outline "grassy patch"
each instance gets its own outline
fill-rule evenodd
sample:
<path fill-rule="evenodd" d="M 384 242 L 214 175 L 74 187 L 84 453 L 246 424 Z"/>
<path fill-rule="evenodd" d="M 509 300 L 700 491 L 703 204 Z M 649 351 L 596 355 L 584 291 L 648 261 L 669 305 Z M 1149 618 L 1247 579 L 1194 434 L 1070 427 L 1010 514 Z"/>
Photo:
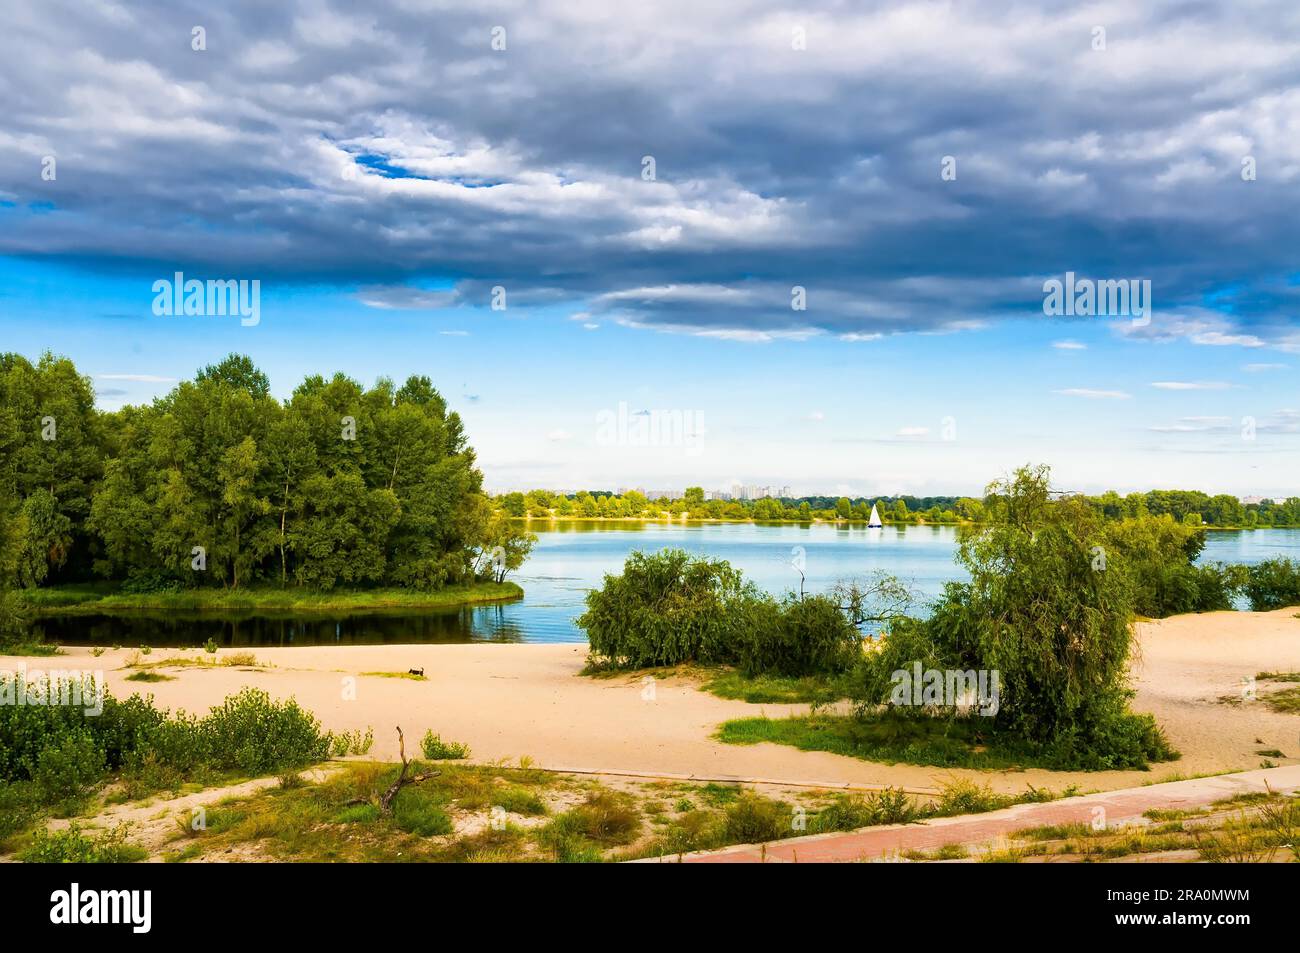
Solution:
<path fill-rule="evenodd" d="M 404 679 L 416 681 L 427 681 L 427 677 L 422 674 L 413 673 L 409 671 L 405 672 L 399 671 L 371 671 L 358 673 L 361 675 L 372 677 Z"/>
<path fill-rule="evenodd" d="M 444 741 L 429 729 L 422 740 L 421 746 L 425 758 L 429 760 L 456 760 L 467 759 L 470 754 L 469 746 L 459 742 Z"/>
<path fill-rule="evenodd" d="M 127 829 L 125 825 L 93 836 L 85 836 L 75 824 L 65 829 L 52 832 L 45 829 L 37 829 L 28 847 L 19 853 L 19 859 L 28 863 L 126 863 L 138 861 L 147 857 L 147 851 L 126 841 Z"/>
<path fill-rule="evenodd" d="M 315 612 L 350 615 L 390 610 L 444 608 L 462 605 L 515 600 L 522 597 L 523 590 L 513 582 L 450 586 L 434 591 L 394 589 L 311 591 L 297 588 L 257 587 L 236 589 L 194 589 L 175 592 L 122 593 L 112 584 L 79 584 L 48 587 L 21 591 L 22 602 L 36 615 L 128 615 L 145 611 L 185 611 L 201 613 L 213 612 L 248 611 L 310 613 Z"/>
<path fill-rule="evenodd" d="M 807 703 L 828 704 L 848 697 L 848 691 L 839 680 L 813 676 L 793 677 L 770 675 L 746 676 L 733 668 L 717 672 L 702 683 L 701 688 L 719 697 L 755 704 L 790 704 Z"/>
<path fill-rule="evenodd" d="M 1260 696 L 1261 700 L 1273 711 L 1283 713 L 1300 713 L 1300 687 L 1286 689 Z"/>
<path fill-rule="evenodd" d="M 867 760 L 894 763 L 900 762 L 930 766 L 993 769 L 1027 766 L 1050 767 L 1019 754 L 1006 753 L 985 744 L 970 721 L 930 719 L 906 719 L 889 716 L 861 719 L 852 716 L 808 715 L 779 719 L 755 717 L 724 722 L 717 734 L 720 741 L 733 744 L 751 744 L 766 742 L 789 745 L 807 751 L 826 751 Z"/>
<path fill-rule="evenodd" d="M 153 683 L 171 680 L 175 680 L 173 676 L 169 676 L 150 671 L 139 671 L 127 676 L 125 680 L 137 682 Z"/>

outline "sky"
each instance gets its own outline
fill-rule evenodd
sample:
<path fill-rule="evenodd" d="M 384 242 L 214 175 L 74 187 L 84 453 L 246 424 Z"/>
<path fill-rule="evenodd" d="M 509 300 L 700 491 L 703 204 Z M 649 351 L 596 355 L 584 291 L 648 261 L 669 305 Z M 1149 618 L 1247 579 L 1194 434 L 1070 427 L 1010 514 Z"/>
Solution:
<path fill-rule="evenodd" d="M 0 352 L 67 354 L 93 380 L 101 408 L 149 401 L 230 351 L 250 354 L 284 397 L 306 374 L 342 371 L 363 382 L 427 374 L 462 416 L 490 490 L 789 484 L 797 494 L 973 494 L 1018 464 L 1046 462 L 1062 490 L 1191 488 L 1242 495 L 1300 496 L 1300 7 L 1287 0 L 1069 4 L 1048 2 L 878 3 L 661 2 L 657 4 L 446 2 L 165 4 L 14 0 L 0 44 Z M 258 316 L 157 313 L 155 282 L 186 279 L 258 282 Z M 1149 287 L 1150 312 L 1045 314 L 1048 284 L 1068 277 Z"/>

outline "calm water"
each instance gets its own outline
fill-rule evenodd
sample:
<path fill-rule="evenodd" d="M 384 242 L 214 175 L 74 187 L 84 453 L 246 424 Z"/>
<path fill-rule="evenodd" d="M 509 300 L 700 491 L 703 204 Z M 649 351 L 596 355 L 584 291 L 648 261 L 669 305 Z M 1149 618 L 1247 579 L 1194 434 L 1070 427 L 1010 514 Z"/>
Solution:
<path fill-rule="evenodd" d="M 51 640 L 75 644 L 126 645 L 198 645 L 212 638 L 224 646 L 419 643 L 490 641 L 570 642 L 584 640 L 572 620 L 582 612 L 586 590 L 600 585 L 604 573 L 618 572 L 630 551 L 675 547 L 728 560 L 767 591 L 778 594 L 799 588 L 799 576 L 791 564 L 802 547 L 808 591 L 823 591 L 839 580 L 886 570 L 910 584 L 922 602 L 939 594 L 943 583 L 963 576 L 953 560 L 957 531 L 952 527 L 837 528 L 829 525 L 669 524 L 619 524 L 571 522 L 543 531 L 529 561 L 514 578 L 526 591 L 524 599 L 510 604 L 414 615 L 400 612 L 346 618 L 240 615 L 215 619 L 183 614 L 128 618 L 54 618 L 39 623 L 39 630 Z M 1277 555 L 1300 559 L 1300 529 L 1210 532 L 1202 561 L 1252 563 Z"/>

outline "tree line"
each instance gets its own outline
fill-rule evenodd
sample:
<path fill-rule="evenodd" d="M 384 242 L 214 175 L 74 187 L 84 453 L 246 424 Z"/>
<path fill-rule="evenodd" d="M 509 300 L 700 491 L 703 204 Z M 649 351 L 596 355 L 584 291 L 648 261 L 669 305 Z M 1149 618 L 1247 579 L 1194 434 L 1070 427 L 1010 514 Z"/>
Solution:
<path fill-rule="evenodd" d="M 426 376 L 411 376 L 400 386 L 382 377 L 369 389 L 343 374 L 307 376 L 285 401 L 271 397 L 268 377 L 246 356 L 232 354 L 149 404 L 106 413 L 96 408 L 93 384 L 67 358 L 45 353 L 36 363 L 13 353 L 0 355 L 0 585 L 32 586 L 103 578 L 119 580 L 134 590 L 208 585 L 235 588 L 257 583 L 322 589 L 387 585 L 423 589 L 503 576 L 525 559 L 532 540 L 490 505 L 461 420 Z"/>
<path fill-rule="evenodd" d="M 866 522 L 874 504 L 883 523 L 896 525 L 982 523 L 988 518 L 983 498 L 945 496 L 842 497 L 764 498 L 756 500 L 707 499 L 702 487 L 688 487 L 679 498 L 653 500 L 636 490 L 621 493 L 599 490 L 563 494 L 542 489 L 502 494 L 493 498 L 494 506 L 514 518 L 539 518 L 654 519 L 668 518 L 800 522 Z M 1099 495 L 1073 494 L 1107 520 L 1139 519 L 1146 516 L 1168 516 L 1186 525 L 1235 528 L 1300 527 L 1300 496 L 1248 503 L 1232 495 L 1183 490 L 1153 490 L 1122 495 L 1112 490 Z"/>

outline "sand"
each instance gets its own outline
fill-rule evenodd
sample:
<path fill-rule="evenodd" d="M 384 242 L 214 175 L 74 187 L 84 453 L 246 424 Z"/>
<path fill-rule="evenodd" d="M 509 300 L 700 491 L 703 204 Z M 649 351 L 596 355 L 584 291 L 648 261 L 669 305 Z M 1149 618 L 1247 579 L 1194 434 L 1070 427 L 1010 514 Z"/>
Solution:
<path fill-rule="evenodd" d="M 125 681 L 134 649 L 110 650 L 97 658 L 79 647 L 53 659 L 0 657 L 0 669 L 102 669 L 114 695 L 153 694 L 159 706 L 201 712 L 246 685 L 260 686 L 276 697 L 294 697 L 330 730 L 375 729 L 374 758 L 397 759 L 396 725 L 404 729 L 411 754 L 426 729 L 471 745 L 474 761 L 528 758 L 542 767 L 595 772 L 779 781 L 794 784 L 871 786 L 898 785 L 921 793 L 954 775 L 978 777 L 999 791 L 1022 791 L 1027 784 L 1059 790 L 1074 784 L 1086 791 L 1127 787 L 1173 776 L 1258 768 L 1258 749 L 1278 748 L 1290 757 L 1272 760 L 1281 765 L 1300 762 L 1300 715 L 1275 713 L 1256 700 L 1228 706 L 1220 697 L 1241 695 L 1241 679 L 1261 671 L 1300 671 L 1300 622 L 1295 608 L 1268 613 L 1215 613 L 1177 617 L 1138 625 L 1139 654 L 1134 662 L 1135 710 L 1154 713 L 1184 758 L 1146 772 L 956 771 L 907 765 L 888 765 L 769 744 L 737 747 L 712 739 L 718 725 L 727 719 L 763 714 L 775 717 L 807 710 L 803 705 L 756 705 L 720 699 L 702 691 L 687 677 L 653 681 L 653 694 L 642 680 L 626 677 L 595 679 L 577 675 L 585 661 L 586 645 L 491 644 L 278 648 L 252 650 L 263 668 L 185 667 L 158 669 L 176 680 L 147 684 Z M 147 663 L 175 656 L 211 660 L 200 650 L 155 649 Z M 377 677 L 363 672 L 402 671 L 423 667 L 427 681 Z"/>

